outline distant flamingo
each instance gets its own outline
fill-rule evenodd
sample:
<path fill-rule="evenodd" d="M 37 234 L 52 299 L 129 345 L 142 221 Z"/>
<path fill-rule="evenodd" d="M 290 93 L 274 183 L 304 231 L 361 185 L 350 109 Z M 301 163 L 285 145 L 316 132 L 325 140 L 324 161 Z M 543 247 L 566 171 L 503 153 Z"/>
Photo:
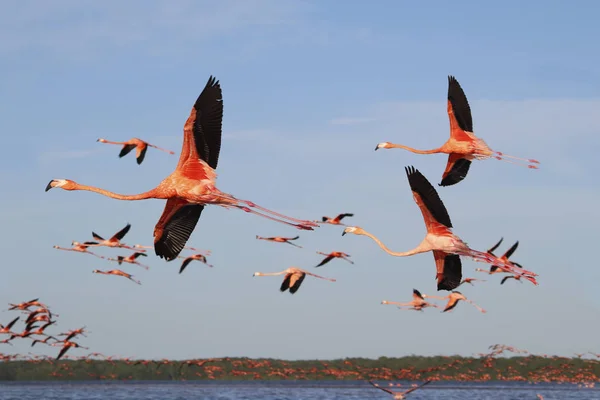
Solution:
<path fill-rule="evenodd" d="M 401 148 L 419 154 L 425 154 L 442 153 L 449 154 L 448 162 L 441 181 L 440 186 L 450 186 L 462 181 L 466 176 L 469 170 L 471 160 L 493 158 L 534 169 L 538 168 L 539 161 L 531 159 L 525 159 L 507 155 L 503 153 L 491 150 L 485 142 L 474 135 L 472 119 L 470 107 L 465 94 L 457 80 L 452 76 L 448 76 L 448 93 L 447 110 L 450 122 L 450 139 L 440 147 L 432 150 L 419 150 L 402 145 L 385 142 L 379 143 L 375 149 L 383 148 L 387 149 L 394 148 Z"/>
<path fill-rule="evenodd" d="M 208 256 L 211 254 L 211 250 L 203 250 L 197 249 L 193 247 L 184 246 L 183 250 L 189 250 L 204 254 L 204 255 Z M 138 244 L 131 246 L 136 249 L 152 249 L 155 247 L 153 246 L 146 246 Z"/>
<path fill-rule="evenodd" d="M 341 220 L 346 217 L 351 217 L 355 215 L 351 213 L 343 213 L 338 215 L 334 218 L 326 217 L 328 216 L 323 216 L 321 222 L 324 223 L 335 225 L 345 225 L 341 223 Z"/>
<path fill-rule="evenodd" d="M 136 260 L 139 256 L 142 256 L 147 257 L 147 254 L 140 252 L 134 252 L 134 253 L 126 257 L 122 256 L 117 256 L 117 258 L 116 259 L 112 258 L 108 258 L 109 261 L 115 261 L 120 265 L 124 262 L 126 263 L 133 264 L 137 265 L 147 270 L 149 269 L 149 267 L 140 263 L 140 262 Z"/>
<path fill-rule="evenodd" d="M 432 382 L 431 380 L 426 381 L 422 384 L 402 392 L 389 390 L 390 389 L 383 388 L 376 384 L 372 381 L 369 380 L 369 382 L 372 386 L 385 392 L 392 395 L 394 400 L 402 400 L 406 399 L 406 396 L 412 392 L 415 391 Z"/>
<path fill-rule="evenodd" d="M 179 274 L 180 272 L 180 275 L 190 262 L 195 260 L 200 261 L 207 265 L 207 266 L 212 268 L 214 266 L 209 264 L 208 265 L 206 257 L 202 254 L 196 254 L 188 257 L 184 257 L 180 256 L 177 258 L 185 258 L 180 268 Z"/>
<path fill-rule="evenodd" d="M 12 326 L 21 318 L 19 317 L 17 317 L 14 319 L 5 326 L 4 327 L 1 323 L 0 326 L 0 334 L 9 334 L 13 333 L 11 331 Z"/>
<path fill-rule="evenodd" d="M 78 348 L 89 349 L 86 347 L 80 346 L 80 345 L 74 342 L 66 341 L 62 342 L 58 342 L 51 344 L 51 346 L 57 346 L 61 344 L 62 343 L 62 348 L 55 360 L 58 360 L 63 357 L 64 354 L 71 348 Z"/>
<path fill-rule="evenodd" d="M 504 284 L 507 280 L 512 278 L 513 279 L 522 283 L 521 278 L 521 276 L 517 275 L 508 275 L 503 278 L 500 283 L 501 285 Z"/>
<path fill-rule="evenodd" d="M 419 290 L 413 288 L 413 300 L 409 302 L 392 302 L 384 300 L 380 303 L 383 304 L 395 305 L 399 308 L 405 307 L 409 307 L 417 311 L 423 311 L 424 308 L 431 307 L 440 308 L 438 305 L 425 301 L 425 297 L 429 297 L 421 294 Z"/>
<path fill-rule="evenodd" d="M 337 281 L 334 279 L 323 277 L 295 267 L 290 267 L 285 270 L 280 272 L 268 273 L 257 272 L 252 275 L 255 276 L 274 276 L 281 275 L 285 274 L 284 280 L 280 288 L 280 291 L 283 292 L 289 289 L 290 294 L 296 293 L 307 275 L 326 280 L 333 282 Z"/>
<path fill-rule="evenodd" d="M 509 258 L 516 250 L 518 248 L 519 242 L 517 241 L 498 259 L 509 263 L 515 265 L 520 268 L 524 268 L 519 264 L 512 261 L 508 261 Z M 477 267 L 476 271 L 481 272 L 487 273 L 491 275 L 497 273 L 509 273 L 511 272 L 501 267 L 496 265 L 492 265 L 489 270 L 485 270 Z M 495 249 L 499 247 L 503 240 L 502 237 L 499 242 L 489 249 L 488 248 L 487 253 L 495 257 L 496 257 L 494 253 Z"/>
<path fill-rule="evenodd" d="M 355 263 L 346 257 L 350 257 L 350 255 L 342 252 L 336 251 L 334 251 L 330 253 L 326 253 L 318 251 L 317 250 L 317 254 L 325 255 L 327 257 L 321 261 L 322 262 L 315 267 L 318 267 L 323 266 L 335 258 L 339 258 L 344 260 L 352 264 L 354 264 Z"/>
<path fill-rule="evenodd" d="M 421 243 L 414 249 L 406 252 L 394 252 L 388 249 L 378 238 L 359 227 L 346 227 L 342 234 L 350 233 L 367 236 L 374 240 L 384 251 L 393 256 L 403 257 L 426 252 L 433 251 L 437 272 L 436 276 L 438 290 L 451 290 L 457 288 L 462 278 L 462 264 L 459 256 L 468 256 L 476 260 L 492 264 L 498 264 L 515 273 L 520 273 L 537 276 L 531 272 L 516 267 L 506 261 L 497 258 L 492 255 L 471 249 L 457 236 L 451 232 L 452 224 L 446 208 L 433 187 L 421 173 L 413 167 L 405 168 L 414 199 L 422 213 L 427 230 L 427 234 Z M 537 284 L 532 276 L 526 278 Z"/>
<path fill-rule="evenodd" d="M 480 282 L 484 282 L 487 280 L 483 280 L 474 278 L 465 278 L 460 282 L 459 286 L 464 284 L 467 283 L 473 286 L 474 286 L 472 282 L 478 281 Z"/>
<path fill-rule="evenodd" d="M 141 282 L 137 280 L 133 279 L 133 275 L 128 274 L 123 271 L 117 269 L 113 270 L 105 271 L 97 270 L 97 269 L 92 271 L 93 273 L 109 275 L 121 276 L 126 278 L 138 284 L 139 285 L 141 285 Z"/>
<path fill-rule="evenodd" d="M 109 141 L 102 138 L 96 140 L 101 143 L 123 145 L 121 152 L 119 154 L 119 158 L 120 158 L 128 154 L 131 150 L 136 149 L 136 156 L 137 164 L 140 165 L 143 161 L 148 147 L 152 147 L 172 155 L 175 154 L 173 151 L 167 150 L 154 145 L 148 143 L 138 138 L 133 138 L 125 142 L 119 142 Z"/>
<path fill-rule="evenodd" d="M 303 248 L 300 246 L 291 242 L 291 241 L 299 239 L 299 236 L 293 237 L 279 237 L 281 236 L 273 237 L 262 237 L 258 235 L 256 235 L 256 239 L 275 242 L 282 243 L 286 243 L 294 246 L 299 248 Z"/>
<path fill-rule="evenodd" d="M 198 221 L 205 205 L 212 204 L 228 208 L 235 208 L 301 229 L 310 230 L 319 225 L 313 222 L 295 219 L 261 207 L 250 201 L 238 199 L 231 195 L 220 191 L 215 185 L 217 163 L 221 144 L 223 105 L 221 89 L 218 81 L 211 76 L 194 105 L 184 127 L 184 139 L 180 159 L 175 171 L 161 182 L 157 187 L 141 194 L 131 195 L 122 195 L 98 188 L 79 184 L 71 180 L 55 179 L 48 183 L 46 190 L 57 187 L 67 190 L 82 190 L 95 192 L 105 196 L 121 200 L 166 199 L 167 203 L 154 231 L 155 249 L 156 255 L 169 261 L 174 260 L 183 249 Z M 270 216 L 252 209 L 252 207 L 271 214 Z M 282 218 L 298 223 L 285 222 Z"/>
<path fill-rule="evenodd" d="M 72 241 L 72 248 L 65 248 L 55 245 L 53 248 L 65 251 L 71 251 L 90 254 L 99 258 L 103 259 L 106 257 L 98 255 L 88 250 L 89 245 L 90 246 L 95 246 L 99 244 L 100 243 L 96 242 L 89 241 L 81 243 L 76 241 Z"/>
<path fill-rule="evenodd" d="M 128 223 L 125 227 L 113 235 L 111 238 L 107 239 L 102 238 L 102 237 L 94 232 L 92 232 L 92 235 L 99 243 L 93 246 L 103 246 L 110 247 L 125 248 L 134 250 L 135 249 L 120 242 L 131 228 L 131 224 Z"/>
<path fill-rule="evenodd" d="M 456 307 L 459 301 L 464 301 L 472 305 L 478 309 L 481 313 L 486 313 L 486 310 L 485 310 L 470 300 L 466 298 L 463 294 L 457 291 L 453 291 L 448 295 L 443 297 L 433 296 L 429 296 L 427 297 L 443 300 L 448 300 L 443 312 L 449 311 Z"/>

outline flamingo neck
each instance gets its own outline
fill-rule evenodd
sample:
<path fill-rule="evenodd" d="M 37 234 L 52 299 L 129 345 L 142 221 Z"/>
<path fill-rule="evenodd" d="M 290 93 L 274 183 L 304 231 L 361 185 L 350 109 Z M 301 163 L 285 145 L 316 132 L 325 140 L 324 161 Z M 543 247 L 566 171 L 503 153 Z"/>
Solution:
<path fill-rule="evenodd" d="M 156 189 L 151 190 L 143 193 L 132 195 L 127 195 L 111 192 L 107 190 L 91 186 L 86 185 L 76 184 L 75 188 L 71 190 L 78 190 L 94 192 L 102 195 L 108 197 L 120 200 L 127 200 L 131 201 L 136 200 L 140 200 L 152 198 L 164 198 L 162 197 L 157 197 Z"/>
<path fill-rule="evenodd" d="M 376 237 L 368 232 L 365 231 L 363 234 L 369 237 L 377 243 L 384 251 L 393 256 L 403 257 L 426 252 L 430 250 L 423 247 L 423 242 L 415 248 L 406 252 L 396 252 L 392 251 Z"/>
<path fill-rule="evenodd" d="M 390 144 L 389 148 L 399 148 L 404 149 L 417 154 L 427 154 L 442 153 L 441 148 L 437 148 L 429 150 L 421 150 L 412 148 L 404 145 L 398 144 Z"/>

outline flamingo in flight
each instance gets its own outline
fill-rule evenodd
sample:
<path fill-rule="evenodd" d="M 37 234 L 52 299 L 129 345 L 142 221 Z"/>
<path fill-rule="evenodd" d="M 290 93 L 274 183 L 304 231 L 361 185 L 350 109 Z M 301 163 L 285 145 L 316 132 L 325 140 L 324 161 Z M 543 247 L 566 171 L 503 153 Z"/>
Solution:
<path fill-rule="evenodd" d="M 296 244 L 291 242 L 291 241 L 299 239 L 299 236 L 293 237 L 283 237 L 279 236 L 275 237 L 262 237 L 258 235 L 256 235 L 256 239 L 281 243 L 287 243 L 296 247 L 301 248 L 303 247 L 301 246 Z"/>
<path fill-rule="evenodd" d="M 133 275 L 126 273 L 123 271 L 116 269 L 107 271 L 103 271 L 95 269 L 95 270 L 91 271 L 94 273 L 108 275 L 122 276 L 138 284 L 139 285 L 141 285 L 141 282 L 137 280 L 133 279 Z"/>
<path fill-rule="evenodd" d="M 11 331 L 12 326 L 21 318 L 19 317 L 17 317 L 14 319 L 5 326 L 4 327 L 1 323 L 0 326 L 0 333 L 9 334 L 13 333 Z"/>
<path fill-rule="evenodd" d="M 406 396 L 414 391 L 415 391 L 432 382 L 431 380 L 426 381 L 420 385 L 418 386 L 412 387 L 412 388 L 405 391 L 394 391 L 381 387 L 373 382 L 374 381 L 369 380 L 369 382 L 372 386 L 385 392 L 392 395 L 394 400 L 402 400 L 406 399 Z"/>
<path fill-rule="evenodd" d="M 480 252 L 472 249 L 451 231 L 452 225 L 448 212 L 433 186 L 418 170 L 411 166 L 405 168 L 411 190 L 415 201 L 419 207 L 423 216 L 427 231 L 425 238 L 416 248 L 406 252 L 395 252 L 386 247 L 378 238 L 359 227 L 346 227 L 342 234 L 350 233 L 367 236 L 374 240 L 388 254 L 399 257 L 404 257 L 426 252 L 433 251 L 437 272 L 436 276 L 438 290 L 451 290 L 457 288 L 462 278 L 462 267 L 460 256 L 467 256 L 479 261 L 501 266 L 517 274 L 526 274 L 528 279 L 537 284 L 534 277 L 538 275 L 515 266 L 506 260 L 499 259 L 491 254 Z"/>
<path fill-rule="evenodd" d="M 318 267 L 322 266 L 326 264 L 335 258 L 338 258 L 343 259 L 352 264 L 354 264 L 355 263 L 347 258 L 351 256 L 350 255 L 342 252 L 336 251 L 334 251 L 330 253 L 326 253 L 318 251 L 317 250 L 317 254 L 323 255 L 326 256 L 316 267 Z"/>
<path fill-rule="evenodd" d="M 407 146 L 385 142 L 379 143 L 374 150 L 380 149 L 401 148 L 419 154 L 445 153 L 449 155 L 447 165 L 442 177 L 441 186 L 448 186 L 456 184 L 465 179 L 473 159 L 481 159 L 493 158 L 534 169 L 538 169 L 539 161 L 532 159 L 525 159 L 504 154 L 490 149 L 484 141 L 474 135 L 472 119 L 470 107 L 465 94 L 458 81 L 452 76 L 448 76 L 448 93 L 447 108 L 450 124 L 450 138 L 441 147 L 430 150 L 419 150 Z"/>
<path fill-rule="evenodd" d="M 478 279 L 468 277 L 470 278 L 465 278 L 460 282 L 459 286 L 464 284 L 467 283 L 473 286 L 474 286 L 472 282 L 484 282 L 487 280 Z"/>
<path fill-rule="evenodd" d="M 72 248 L 64 248 L 57 245 L 53 246 L 53 248 L 65 251 L 71 251 L 90 254 L 99 258 L 103 259 L 106 257 L 98 255 L 88 250 L 89 245 L 90 246 L 96 246 L 100 244 L 97 242 L 88 241 L 81 243 L 76 241 L 72 241 Z"/>
<path fill-rule="evenodd" d="M 136 250 L 132 247 L 128 246 L 120 242 L 129 231 L 132 225 L 128 223 L 125 227 L 116 233 L 111 237 L 109 239 L 105 239 L 96 233 L 92 231 L 92 235 L 99 243 L 94 245 L 88 245 L 91 246 L 100 246 L 111 247 L 124 248 L 134 250 Z M 144 252 L 146 250 L 139 250 Z"/>
<path fill-rule="evenodd" d="M 447 312 L 455 308 L 459 301 L 464 301 L 472 305 L 478 309 L 481 313 L 486 313 L 486 310 L 485 310 L 470 300 L 466 298 L 463 294 L 457 291 L 453 291 L 448 295 L 443 297 L 433 296 L 429 296 L 427 297 L 443 300 L 448 300 L 447 304 L 442 312 Z"/>
<path fill-rule="evenodd" d="M 53 188 L 61 188 L 65 190 L 82 190 L 95 192 L 119 200 L 140 200 L 153 198 L 167 200 L 165 208 L 154 229 L 154 245 L 156 255 L 169 261 L 174 260 L 180 253 L 188 240 L 198 221 L 205 205 L 212 204 L 228 208 L 235 208 L 301 229 L 310 230 L 319 226 L 316 222 L 295 219 L 261 207 L 251 201 L 238 199 L 232 195 L 222 192 L 215 186 L 216 172 L 221 143 L 223 108 L 222 92 L 219 82 L 212 75 L 197 99 L 184 126 L 184 135 L 181 155 L 176 169 L 155 188 L 143 193 L 132 195 L 119 194 L 95 187 L 79 184 L 71 180 L 63 179 L 54 179 L 49 182 L 45 190 Z M 283 218 L 294 222 L 286 222 Z"/>
<path fill-rule="evenodd" d="M 341 220 L 346 217 L 352 217 L 355 215 L 352 213 L 342 213 L 333 218 L 328 217 L 323 215 L 321 223 L 325 223 L 335 225 L 345 225 L 341 223 Z"/>
<path fill-rule="evenodd" d="M 413 300 L 409 302 L 393 302 L 385 300 L 382 301 L 381 304 L 385 304 L 394 305 L 398 306 L 398 308 L 407 307 L 411 307 L 408 309 L 412 309 L 418 311 L 423 311 L 424 308 L 431 307 L 439 308 L 439 306 L 435 304 L 425 301 L 426 295 L 422 295 L 420 291 L 416 289 L 413 289 Z"/>
<path fill-rule="evenodd" d="M 137 265 L 147 270 L 149 270 L 148 266 L 142 264 L 138 261 L 136 259 L 141 256 L 147 257 L 147 254 L 146 254 L 142 252 L 134 252 L 134 253 L 126 257 L 122 256 L 117 256 L 117 258 L 116 259 L 112 258 L 108 258 L 109 261 L 115 261 L 120 265 L 124 262 L 126 263 L 133 264 Z"/>
<path fill-rule="evenodd" d="M 295 267 L 291 267 L 279 272 L 269 273 L 255 272 L 252 276 L 274 276 L 286 274 L 280 288 L 280 291 L 283 292 L 289 289 L 290 294 L 296 293 L 307 275 L 326 280 L 333 282 L 337 281 L 334 279 L 323 277 Z"/>
<path fill-rule="evenodd" d="M 520 268 L 524 268 L 519 264 L 512 261 L 508 261 L 509 257 L 517 250 L 519 243 L 517 240 L 502 256 L 499 259 L 512 264 Z M 477 272 L 482 272 L 487 273 L 491 275 L 497 273 L 510 273 L 510 272 L 496 265 L 492 265 L 489 270 L 486 270 L 479 268 L 476 269 Z M 489 249 L 488 248 L 487 253 L 495 257 L 494 251 L 495 251 L 503 241 L 502 237 L 499 242 Z"/>
<path fill-rule="evenodd" d="M 180 275 L 190 262 L 195 260 L 200 261 L 207 265 L 207 266 L 212 268 L 214 266 L 212 265 L 207 263 L 207 261 L 206 257 L 202 254 L 196 254 L 188 257 L 184 257 L 180 256 L 177 258 L 185 258 L 180 268 L 179 274 L 180 272 Z"/>
<path fill-rule="evenodd" d="M 211 250 L 202 250 L 192 247 L 184 246 L 183 250 L 189 250 L 204 254 L 204 255 L 208 256 L 211 254 Z M 134 244 L 136 245 L 131 246 L 136 249 L 152 249 L 155 247 L 153 246 L 147 246 L 139 244 Z"/>
<path fill-rule="evenodd" d="M 154 145 L 148 143 L 138 138 L 133 138 L 125 142 L 119 142 L 109 141 L 100 137 L 97 141 L 103 143 L 110 144 L 123 145 L 121 152 L 119 154 L 119 158 L 123 157 L 133 150 L 135 147 L 136 151 L 136 159 L 138 166 L 143 162 L 148 147 L 152 147 L 172 155 L 175 154 L 173 151 L 167 150 Z"/>

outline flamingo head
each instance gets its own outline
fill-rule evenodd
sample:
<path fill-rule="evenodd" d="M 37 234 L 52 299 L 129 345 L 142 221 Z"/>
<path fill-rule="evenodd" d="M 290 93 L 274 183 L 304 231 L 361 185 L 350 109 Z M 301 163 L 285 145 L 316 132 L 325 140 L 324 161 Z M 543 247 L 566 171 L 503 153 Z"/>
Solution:
<path fill-rule="evenodd" d="M 365 233 L 365 232 L 362 228 L 354 226 L 349 226 L 351 227 L 346 227 L 342 233 L 342 237 L 343 236 L 347 233 L 351 233 L 357 235 L 364 235 Z"/>
<path fill-rule="evenodd" d="M 55 248 L 55 249 L 59 247 L 58 245 L 54 245 L 53 248 Z"/>
<path fill-rule="evenodd" d="M 76 241 L 73 240 L 71 245 L 74 246 L 76 246 L 80 244 L 80 242 Z"/>
<path fill-rule="evenodd" d="M 53 188 L 61 188 L 65 190 L 74 190 L 76 186 L 76 184 L 74 181 L 66 179 L 52 179 L 48 184 L 45 189 L 46 192 Z"/>
<path fill-rule="evenodd" d="M 107 141 L 105 139 L 101 138 L 100 138 L 96 140 L 98 141 L 97 142 L 105 143 Z"/>
<path fill-rule="evenodd" d="M 375 150 L 382 148 L 386 149 L 391 147 L 391 143 L 389 142 L 381 142 L 383 143 L 379 143 L 376 147 Z"/>
<path fill-rule="evenodd" d="M 384 300 L 380 303 L 383 304 L 389 304 L 389 302 L 385 300 Z"/>
<path fill-rule="evenodd" d="M 97 269 L 96 269 L 91 272 L 93 273 L 100 273 L 101 271 Z"/>
<path fill-rule="evenodd" d="M 256 272 L 253 274 L 253 278 L 255 276 L 260 276 L 263 274 L 260 272 Z"/>

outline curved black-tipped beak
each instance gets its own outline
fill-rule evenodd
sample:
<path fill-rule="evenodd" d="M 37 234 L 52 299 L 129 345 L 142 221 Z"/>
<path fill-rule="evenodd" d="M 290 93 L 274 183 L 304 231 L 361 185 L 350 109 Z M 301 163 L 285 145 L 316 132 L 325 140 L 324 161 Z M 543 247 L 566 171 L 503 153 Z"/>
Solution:
<path fill-rule="evenodd" d="M 342 234 L 343 237 L 346 233 L 346 231 L 343 231 Z"/>
<path fill-rule="evenodd" d="M 375 149 L 375 151 L 377 151 L 379 147 L 378 144 Z"/>
<path fill-rule="evenodd" d="M 51 185 L 54 181 L 55 180 L 51 180 L 48 184 L 45 189 L 45 192 L 49 191 L 52 187 L 52 185 Z"/>

